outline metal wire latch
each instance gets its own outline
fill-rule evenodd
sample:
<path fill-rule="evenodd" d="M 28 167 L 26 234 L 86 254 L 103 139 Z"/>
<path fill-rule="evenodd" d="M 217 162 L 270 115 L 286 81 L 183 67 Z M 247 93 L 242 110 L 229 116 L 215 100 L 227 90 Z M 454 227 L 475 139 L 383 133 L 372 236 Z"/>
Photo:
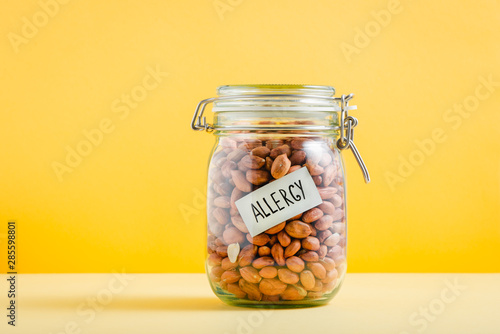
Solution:
<path fill-rule="evenodd" d="M 247 94 L 245 95 L 239 95 L 215 97 L 202 100 L 198 103 L 191 122 L 191 128 L 196 131 L 204 131 L 210 132 L 217 129 L 214 125 L 207 123 L 204 113 L 206 106 L 211 103 L 228 100 L 249 100 L 267 98 L 298 98 L 311 101 L 340 101 L 342 98 L 300 94 L 302 95 L 292 94 Z M 316 130 L 322 130 L 319 128 L 304 126 L 303 129 Z M 355 110 L 357 106 L 345 106 L 346 110 Z M 254 127 L 247 127 L 246 130 L 258 130 L 258 127 L 252 126 Z M 282 126 L 280 129 L 284 129 Z"/>
<path fill-rule="evenodd" d="M 358 164 L 362 171 L 365 183 L 370 183 L 370 176 L 366 166 L 362 158 L 353 141 L 354 129 L 357 126 L 358 122 L 356 118 L 348 115 L 348 106 L 349 100 L 353 98 L 353 93 L 348 95 L 342 95 L 340 103 L 341 105 L 340 137 L 337 141 L 337 147 L 341 150 L 349 149 L 350 148 Z"/>
<path fill-rule="evenodd" d="M 370 183 L 370 178 L 368 170 L 353 141 L 354 128 L 358 123 L 356 118 L 348 115 L 348 111 L 356 109 L 356 106 L 349 106 L 348 103 L 354 96 L 353 94 L 343 95 L 339 98 L 309 95 L 281 94 L 253 94 L 251 95 L 225 96 L 210 98 L 200 101 L 197 106 L 191 122 L 191 128 L 196 131 L 204 131 L 211 132 L 219 129 L 211 124 L 207 123 L 204 113 L 206 106 L 211 103 L 218 101 L 238 99 L 245 100 L 251 100 L 257 98 L 296 98 L 320 100 L 339 101 L 341 116 L 340 127 L 336 128 L 340 130 L 340 137 L 336 143 L 339 150 L 351 149 L 357 162 L 361 169 L 366 183 Z M 234 129 L 232 130 L 257 130 L 260 128 L 250 127 Z M 322 130 L 313 126 L 303 126 L 303 129 L 316 130 Z M 280 127 L 281 131 L 287 128 Z"/>

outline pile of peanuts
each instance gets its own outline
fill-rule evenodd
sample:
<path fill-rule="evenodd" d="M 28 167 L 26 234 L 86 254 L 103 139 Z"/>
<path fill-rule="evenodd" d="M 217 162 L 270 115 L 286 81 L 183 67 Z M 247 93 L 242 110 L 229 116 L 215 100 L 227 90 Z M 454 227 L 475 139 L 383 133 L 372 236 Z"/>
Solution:
<path fill-rule="evenodd" d="M 241 300 L 263 301 L 280 303 L 303 300 L 324 298 L 338 287 L 346 269 L 345 256 L 346 243 L 344 181 L 339 152 L 334 148 L 334 141 L 324 137 L 286 137 L 266 138 L 255 135 L 251 138 L 223 137 L 214 152 L 209 168 L 208 195 L 208 248 L 207 269 L 212 286 L 217 293 L 219 288 Z M 251 192 L 305 166 L 314 180 L 323 203 L 283 222 L 252 238 L 235 205 L 236 201 Z"/>

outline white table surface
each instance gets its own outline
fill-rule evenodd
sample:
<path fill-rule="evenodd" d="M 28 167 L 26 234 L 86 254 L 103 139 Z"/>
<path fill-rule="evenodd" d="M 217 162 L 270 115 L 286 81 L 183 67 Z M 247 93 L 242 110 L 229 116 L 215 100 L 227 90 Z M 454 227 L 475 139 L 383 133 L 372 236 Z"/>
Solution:
<path fill-rule="evenodd" d="M 246 333 L 299 333 L 303 334 L 324 333 L 406 333 L 452 333 L 481 334 L 500 333 L 500 274 L 348 274 L 338 295 L 326 306 L 302 309 L 272 310 L 251 309 L 228 306 L 219 301 L 212 292 L 204 274 L 126 274 L 119 278 L 113 274 L 23 274 L 17 276 L 17 319 L 15 328 L 7 325 L 7 288 L 6 275 L 1 275 L 0 300 L 2 312 L 0 333 L 54 334 L 67 333 L 163 333 Z"/>

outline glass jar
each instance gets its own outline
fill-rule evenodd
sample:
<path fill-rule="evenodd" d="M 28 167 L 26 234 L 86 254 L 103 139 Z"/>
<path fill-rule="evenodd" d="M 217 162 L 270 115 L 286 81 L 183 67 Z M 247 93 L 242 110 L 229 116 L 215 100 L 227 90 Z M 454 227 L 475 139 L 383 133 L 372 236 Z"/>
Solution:
<path fill-rule="evenodd" d="M 352 150 L 365 175 L 365 181 L 369 182 L 368 173 L 352 141 L 352 133 L 358 121 L 347 113 L 356 107 L 347 105 L 353 95 L 334 97 L 334 88 L 327 86 L 292 85 L 246 85 L 242 86 L 222 86 L 218 88 L 218 97 L 201 101 L 196 110 L 192 123 L 193 130 L 207 130 L 215 135 L 216 141 L 209 164 L 207 198 L 207 224 L 208 228 L 206 268 L 210 284 L 215 294 L 224 302 L 231 305 L 270 308 L 287 308 L 313 306 L 325 304 L 338 292 L 346 272 L 346 247 L 347 243 L 345 169 L 340 151 L 347 148 Z M 213 102 L 214 123 L 209 125 L 203 115 L 206 105 Z"/>

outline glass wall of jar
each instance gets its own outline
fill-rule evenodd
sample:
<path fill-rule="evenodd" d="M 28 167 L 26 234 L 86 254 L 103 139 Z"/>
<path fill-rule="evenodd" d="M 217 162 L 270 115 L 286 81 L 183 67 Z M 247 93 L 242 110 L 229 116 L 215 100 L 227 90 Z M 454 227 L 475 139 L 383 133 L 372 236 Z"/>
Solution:
<path fill-rule="evenodd" d="M 216 143 L 209 163 L 207 198 L 207 250 L 206 269 L 212 290 L 221 300 L 231 305 L 273 308 L 286 308 L 312 306 L 325 304 L 338 292 L 346 272 L 346 222 L 346 197 L 344 163 L 337 145 L 339 134 L 339 99 L 332 99 L 335 89 L 325 86 L 278 85 L 258 85 L 254 86 L 223 86 L 218 88 L 219 98 L 214 106 L 214 125 L 204 125 L 215 135 Z M 291 217 L 252 237 L 236 202 L 249 194 L 301 169 L 306 169 L 313 181 L 315 189 L 304 194 L 304 198 L 317 191 L 320 198 L 318 204 Z M 281 210 L 286 210 L 287 199 L 282 199 L 281 205 L 275 202 L 260 208 L 263 215 L 270 215 Z"/>

